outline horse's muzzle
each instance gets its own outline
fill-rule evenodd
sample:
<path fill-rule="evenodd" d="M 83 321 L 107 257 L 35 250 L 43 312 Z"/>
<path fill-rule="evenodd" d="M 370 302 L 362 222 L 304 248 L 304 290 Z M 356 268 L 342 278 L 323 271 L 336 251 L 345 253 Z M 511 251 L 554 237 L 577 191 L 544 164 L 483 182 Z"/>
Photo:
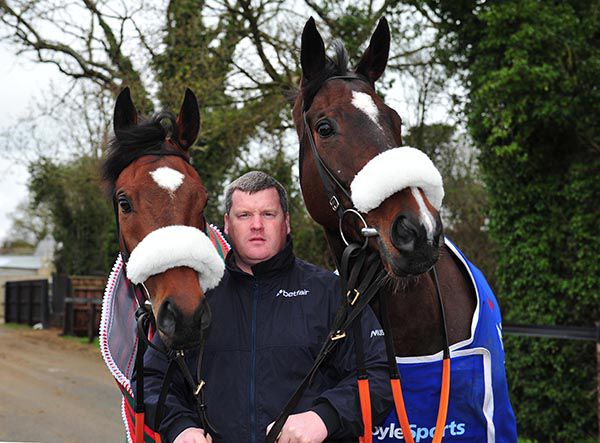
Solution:
<path fill-rule="evenodd" d="M 179 307 L 175 304 L 171 298 L 167 298 L 162 303 L 157 316 L 157 326 L 165 343 L 169 348 L 176 349 L 186 349 L 197 345 L 202 341 L 205 331 L 210 324 L 211 318 L 211 314 L 209 306 L 205 298 L 201 301 L 196 310 L 191 316 L 185 316 Z"/>
<path fill-rule="evenodd" d="M 433 232 L 428 232 L 418 218 L 412 212 L 402 212 L 396 218 L 392 224 L 390 235 L 390 240 L 392 244 L 399 252 L 399 256 L 394 259 L 393 267 L 397 273 L 411 275 L 415 275 L 424 272 L 432 266 L 437 260 L 439 256 L 439 247 L 442 231 L 442 224 L 438 214 L 436 218 Z"/>

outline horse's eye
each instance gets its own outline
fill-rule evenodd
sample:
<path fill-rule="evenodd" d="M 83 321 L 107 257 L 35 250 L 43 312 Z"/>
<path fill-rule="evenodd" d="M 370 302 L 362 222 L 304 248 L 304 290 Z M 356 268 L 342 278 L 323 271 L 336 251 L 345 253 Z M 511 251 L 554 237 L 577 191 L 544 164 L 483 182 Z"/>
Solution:
<path fill-rule="evenodd" d="M 334 133 L 334 128 L 331 123 L 327 120 L 323 120 L 319 122 L 318 122 L 316 126 L 316 130 L 320 137 L 325 138 L 332 136 Z"/>
<path fill-rule="evenodd" d="M 132 206 L 129 200 L 124 194 L 120 194 L 118 197 L 118 203 L 120 208 L 123 213 L 128 213 L 132 211 Z"/>

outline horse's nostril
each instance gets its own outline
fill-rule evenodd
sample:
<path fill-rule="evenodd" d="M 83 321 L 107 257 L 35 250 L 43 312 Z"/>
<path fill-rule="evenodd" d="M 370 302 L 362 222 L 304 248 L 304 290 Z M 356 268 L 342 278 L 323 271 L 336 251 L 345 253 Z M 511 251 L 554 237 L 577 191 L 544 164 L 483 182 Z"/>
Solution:
<path fill-rule="evenodd" d="M 418 226 L 413 222 L 409 216 L 403 215 L 399 215 L 394 222 L 392 226 L 392 231 L 391 240 L 393 245 L 399 250 L 405 252 L 410 252 L 414 250 L 415 246 L 415 242 L 419 234 Z"/>
<path fill-rule="evenodd" d="M 174 336 L 176 330 L 177 316 L 177 310 L 174 306 L 169 300 L 165 300 L 162 304 L 159 311 L 157 321 L 157 325 L 160 330 L 166 335 L 172 337 Z"/>
<path fill-rule="evenodd" d="M 439 213 L 437 213 L 435 219 L 433 237 L 433 243 L 435 246 L 439 246 L 440 242 L 441 237 L 442 239 L 443 233 L 443 224 Z"/>

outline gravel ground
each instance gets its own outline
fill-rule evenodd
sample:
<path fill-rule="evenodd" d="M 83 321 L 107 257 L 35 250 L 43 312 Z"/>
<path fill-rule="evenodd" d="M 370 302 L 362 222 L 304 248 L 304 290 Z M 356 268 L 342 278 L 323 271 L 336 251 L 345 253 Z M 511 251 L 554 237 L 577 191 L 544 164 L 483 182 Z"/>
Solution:
<path fill-rule="evenodd" d="M 99 349 L 95 346 L 60 337 L 58 330 L 33 330 L 27 327 L 17 327 L 0 324 L 0 442 L 80 443 L 87 442 L 125 442 L 125 433 L 120 414 L 120 393 L 116 384 L 102 360 Z"/>

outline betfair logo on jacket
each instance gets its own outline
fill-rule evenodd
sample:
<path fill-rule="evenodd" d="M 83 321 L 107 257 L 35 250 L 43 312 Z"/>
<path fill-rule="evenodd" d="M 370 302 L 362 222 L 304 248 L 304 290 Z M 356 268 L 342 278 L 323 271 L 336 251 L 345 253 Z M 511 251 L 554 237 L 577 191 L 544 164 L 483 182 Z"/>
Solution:
<path fill-rule="evenodd" d="M 282 296 L 285 297 L 293 297 L 304 296 L 308 295 L 310 291 L 307 289 L 302 289 L 294 291 L 287 291 L 283 289 L 280 289 L 276 295 L 276 297 Z"/>

